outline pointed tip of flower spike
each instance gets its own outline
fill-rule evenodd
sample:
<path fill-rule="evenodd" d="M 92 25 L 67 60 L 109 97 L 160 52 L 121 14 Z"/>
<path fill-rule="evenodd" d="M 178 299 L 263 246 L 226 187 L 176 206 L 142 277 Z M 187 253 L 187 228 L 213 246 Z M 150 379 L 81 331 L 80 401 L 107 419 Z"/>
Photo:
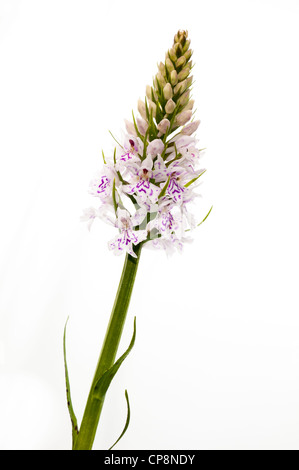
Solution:
<path fill-rule="evenodd" d="M 180 43 L 184 46 L 188 37 L 188 31 L 186 30 L 178 30 L 174 38 L 174 43 Z"/>

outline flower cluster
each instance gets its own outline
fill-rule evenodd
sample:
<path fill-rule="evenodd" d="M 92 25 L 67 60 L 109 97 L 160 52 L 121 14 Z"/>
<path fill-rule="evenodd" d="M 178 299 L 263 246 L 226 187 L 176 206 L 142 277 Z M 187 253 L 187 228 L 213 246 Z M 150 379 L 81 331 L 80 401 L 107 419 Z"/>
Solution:
<path fill-rule="evenodd" d="M 199 166 L 200 154 L 194 134 L 200 122 L 192 120 L 194 101 L 189 98 L 193 78 L 190 74 L 192 68 L 190 42 L 186 31 L 180 31 L 175 35 L 173 47 L 166 53 L 165 62 L 159 64 L 157 73 L 153 81 L 153 87 L 147 86 L 145 102 L 139 100 L 138 105 L 139 116 L 131 122 L 125 121 L 126 130 L 121 142 L 117 142 L 113 155 L 106 159 L 103 153 L 104 164 L 102 169 L 90 183 L 90 193 L 100 201 L 100 208 L 87 208 L 82 217 L 90 227 L 95 218 L 99 217 L 118 229 L 118 234 L 107 244 L 117 255 L 126 252 L 135 257 L 134 245 L 145 243 L 171 251 L 176 248 L 181 249 L 186 237 L 186 231 L 194 228 L 198 224 L 189 210 L 190 203 L 198 196 L 194 190 L 198 184 L 198 180 L 205 170 Z"/>

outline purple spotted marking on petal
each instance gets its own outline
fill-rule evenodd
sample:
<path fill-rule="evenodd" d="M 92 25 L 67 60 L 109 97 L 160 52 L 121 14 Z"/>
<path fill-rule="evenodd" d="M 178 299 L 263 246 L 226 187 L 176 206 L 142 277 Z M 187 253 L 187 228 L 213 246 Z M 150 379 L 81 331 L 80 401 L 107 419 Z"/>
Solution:
<path fill-rule="evenodd" d="M 120 160 L 126 162 L 133 159 L 134 156 L 135 155 L 130 152 L 128 152 L 126 153 L 122 155 L 121 154 Z"/>
<path fill-rule="evenodd" d="M 136 192 L 137 191 L 140 193 L 148 194 L 150 197 L 153 193 L 153 192 L 150 186 L 150 182 L 146 180 L 142 180 L 142 178 L 137 184 L 135 188 L 136 188 Z"/>
<path fill-rule="evenodd" d="M 97 193 L 100 194 L 106 191 L 110 184 L 111 180 L 106 176 L 102 176 L 100 180 L 100 183 L 97 188 Z"/>
<path fill-rule="evenodd" d="M 184 187 L 180 186 L 176 179 L 177 178 L 171 178 L 169 184 L 167 188 L 167 192 L 176 202 L 182 200 L 183 194 L 186 190 Z"/>

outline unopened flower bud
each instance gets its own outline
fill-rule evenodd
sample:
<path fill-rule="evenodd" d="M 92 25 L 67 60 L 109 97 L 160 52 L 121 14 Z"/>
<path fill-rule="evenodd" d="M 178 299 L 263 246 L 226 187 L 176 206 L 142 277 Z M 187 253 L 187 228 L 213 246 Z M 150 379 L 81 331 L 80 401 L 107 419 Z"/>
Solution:
<path fill-rule="evenodd" d="M 152 101 L 149 99 L 148 102 L 148 106 L 149 112 L 150 114 L 152 110 L 152 114 L 154 118 L 156 115 L 156 104 Z"/>
<path fill-rule="evenodd" d="M 176 103 L 171 99 L 169 99 L 166 104 L 165 106 L 165 110 L 167 114 L 171 114 L 174 110 L 176 106 Z"/>
<path fill-rule="evenodd" d="M 168 72 L 170 73 L 174 70 L 174 66 L 172 62 L 169 58 L 166 58 L 165 65 Z"/>
<path fill-rule="evenodd" d="M 146 88 L 146 95 L 148 99 L 151 99 L 152 97 L 152 87 L 149 85 L 147 85 Z"/>
<path fill-rule="evenodd" d="M 189 101 L 186 105 L 184 109 L 184 110 L 188 111 L 186 110 L 192 110 L 194 105 L 194 100 L 189 100 Z"/>
<path fill-rule="evenodd" d="M 171 48 L 168 52 L 169 57 L 174 63 L 177 59 L 177 57 L 175 52 L 173 48 Z"/>
<path fill-rule="evenodd" d="M 187 81 L 186 79 L 181 82 L 177 82 L 179 83 L 175 86 L 174 90 L 174 94 L 177 94 L 179 92 L 182 94 L 185 90 L 187 87 Z"/>
<path fill-rule="evenodd" d="M 181 47 L 179 43 L 175 43 L 173 47 L 175 53 L 177 57 L 181 54 Z"/>
<path fill-rule="evenodd" d="M 172 98 L 173 94 L 172 87 L 170 83 L 168 83 L 164 86 L 163 91 L 163 93 L 165 100 L 170 100 L 168 99 Z"/>
<path fill-rule="evenodd" d="M 157 128 L 161 134 L 162 135 L 164 135 L 166 132 L 170 125 L 170 121 L 166 118 L 165 118 L 160 121 L 160 122 L 157 126 Z"/>
<path fill-rule="evenodd" d="M 135 127 L 133 123 L 125 119 L 124 122 L 125 120 L 125 126 L 128 133 L 129 134 L 137 135 L 136 132 L 136 131 Z"/>
<path fill-rule="evenodd" d="M 183 56 L 182 56 L 176 61 L 175 65 L 177 70 L 179 67 L 183 67 L 184 66 L 186 62 L 186 58 Z"/>
<path fill-rule="evenodd" d="M 186 58 L 186 61 L 188 61 L 192 55 L 192 51 L 193 50 L 189 49 L 184 53 L 184 57 Z"/>
<path fill-rule="evenodd" d="M 190 90 L 188 90 L 182 94 L 178 101 L 178 104 L 183 107 L 186 105 L 189 99 L 190 94 Z"/>
<path fill-rule="evenodd" d="M 185 53 L 189 48 L 191 42 L 188 38 L 183 46 L 183 53 Z"/>
<path fill-rule="evenodd" d="M 186 87 L 188 87 L 192 85 L 193 77 L 194 76 L 191 76 L 186 79 L 187 80 L 186 85 Z"/>
<path fill-rule="evenodd" d="M 187 78 L 190 72 L 190 71 L 189 67 L 187 67 L 183 69 L 179 72 L 178 77 L 178 81 L 182 81 Z"/>
<path fill-rule="evenodd" d="M 166 85 L 166 81 L 162 74 L 159 71 L 156 76 L 156 80 L 158 83 L 158 89 L 160 85 L 160 88 L 162 88 Z"/>
<path fill-rule="evenodd" d="M 158 66 L 158 68 L 163 77 L 166 77 L 166 69 L 164 63 L 160 62 Z"/>
<path fill-rule="evenodd" d="M 146 133 L 148 127 L 148 123 L 142 118 L 137 117 L 137 126 L 140 133 L 140 134 L 144 136 Z"/>
<path fill-rule="evenodd" d="M 178 82 L 178 78 L 176 70 L 173 70 L 170 75 L 170 81 L 172 86 L 175 86 L 177 83 Z"/>
<path fill-rule="evenodd" d="M 146 110 L 145 103 L 141 100 L 139 98 L 138 103 L 138 110 L 143 119 L 147 120 Z"/>
<path fill-rule="evenodd" d="M 151 90 L 154 102 L 157 102 L 158 101 L 158 97 L 157 93 L 153 87 L 152 88 Z"/>
<path fill-rule="evenodd" d="M 174 38 L 174 42 L 177 43 L 177 42 L 182 44 L 183 45 L 184 45 L 188 36 L 188 31 L 183 30 L 179 30 L 176 34 Z"/>
<path fill-rule="evenodd" d="M 183 111 L 177 115 L 175 120 L 175 124 L 179 126 L 183 126 L 185 124 L 190 120 L 192 115 L 192 111 L 190 110 L 185 110 Z"/>
<path fill-rule="evenodd" d="M 155 155 L 160 154 L 162 153 L 164 149 L 164 145 L 161 139 L 155 139 L 149 143 L 147 147 L 147 154 L 150 155 L 157 156 Z"/>
<path fill-rule="evenodd" d="M 179 31 L 175 34 L 174 39 L 174 43 L 178 43 L 179 41 Z"/>
<path fill-rule="evenodd" d="M 181 133 L 184 135 L 186 135 L 191 136 L 197 129 L 200 123 L 200 120 L 196 120 L 198 121 L 194 121 L 188 124 L 182 129 Z"/>

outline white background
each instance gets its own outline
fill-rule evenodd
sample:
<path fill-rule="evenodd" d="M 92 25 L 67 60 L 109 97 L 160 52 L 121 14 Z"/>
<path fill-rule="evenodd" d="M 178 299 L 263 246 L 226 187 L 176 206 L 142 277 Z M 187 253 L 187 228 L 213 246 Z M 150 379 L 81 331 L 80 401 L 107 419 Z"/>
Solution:
<path fill-rule="evenodd" d="M 107 242 L 115 232 L 100 221 L 90 233 L 79 220 L 84 208 L 94 203 L 87 191 L 90 179 L 101 165 L 101 149 L 108 153 L 114 144 L 108 130 L 118 136 L 146 89 L 178 29 L 187 29 L 192 42 L 195 83 L 193 93 L 201 125 L 198 132 L 201 147 L 207 147 L 199 219 L 214 205 L 210 218 L 197 231 L 193 244 L 186 247 L 184 254 L 167 258 L 164 253 L 144 250 L 119 354 L 125 350 L 131 338 L 134 314 L 137 318 L 137 344 L 115 378 L 108 393 L 94 449 L 107 449 L 121 432 L 126 416 L 124 389 L 128 389 L 131 405 L 131 425 L 117 449 L 299 449 L 299 346 L 298 257 L 299 100 L 298 83 L 299 3 L 295 0 L 258 0 L 134 1 L 0 0 L 0 200 L 1 214 L 0 251 L 0 445 L 2 449 L 71 449 L 71 428 L 66 404 L 62 348 L 63 328 L 68 315 L 67 346 L 73 405 L 80 421 L 124 261 L 108 251 Z"/>

